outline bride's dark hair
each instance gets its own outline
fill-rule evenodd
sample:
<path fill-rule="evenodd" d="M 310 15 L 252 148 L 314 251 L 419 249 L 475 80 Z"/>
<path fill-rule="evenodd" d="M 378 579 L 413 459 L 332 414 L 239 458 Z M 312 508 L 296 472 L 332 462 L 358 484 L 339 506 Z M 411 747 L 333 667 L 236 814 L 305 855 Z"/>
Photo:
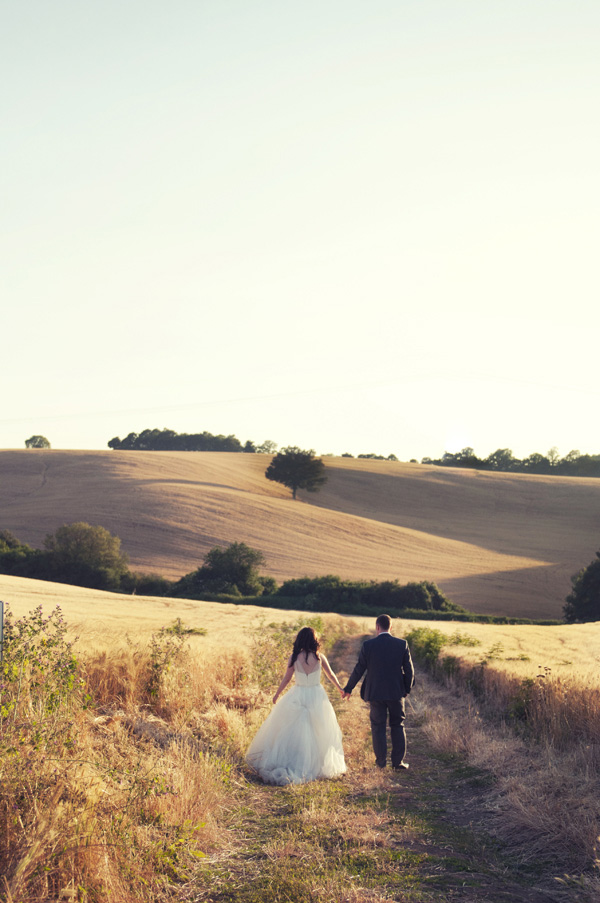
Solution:
<path fill-rule="evenodd" d="M 309 653 L 313 653 L 318 660 L 320 658 L 319 653 L 320 643 L 313 628 L 308 626 L 300 629 L 294 641 L 293 650 L 291 660 L 291 666 L 293 666 L 300 653 L 304 652 L 307 663 Z"/>

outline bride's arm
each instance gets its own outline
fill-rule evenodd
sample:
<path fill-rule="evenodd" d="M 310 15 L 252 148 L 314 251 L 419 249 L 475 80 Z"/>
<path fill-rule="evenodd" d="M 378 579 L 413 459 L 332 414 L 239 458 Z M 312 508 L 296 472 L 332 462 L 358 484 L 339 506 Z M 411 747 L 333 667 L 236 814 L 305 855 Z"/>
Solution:
<path fill-rule="evenodd" d="M 276 703 L 278 698 L 290 681 L 294 673 L 294 668 L 291 664 L 291 657 L 290 657 L 286 671 L 280 684 L 275 695 L 272 700 L 274 705 Z"/>
<path fill-rule="evenodd" d="M 335 674 L 332 670 L 330 666 L 326 657 L 321 652 L 320 657 L 323 671 L 324 671 L 327 677 L 338 690 L 343 693 L 343 689 L 340 684 Z"/>

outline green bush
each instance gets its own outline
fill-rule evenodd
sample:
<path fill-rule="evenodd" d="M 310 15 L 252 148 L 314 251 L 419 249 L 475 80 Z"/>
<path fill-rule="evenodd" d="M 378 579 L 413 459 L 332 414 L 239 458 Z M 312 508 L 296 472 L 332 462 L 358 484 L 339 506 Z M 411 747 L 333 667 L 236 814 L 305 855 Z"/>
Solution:
<path fill-rule="evenodd" d="M 344 581 L 334 575 L 312 578 L 308 577 L 285 581 L 275 595 L 283 597 L 309 599 L 312 609 L 354 614 L 371 614 L 376 611 L 381 612 L 403 611 L 409 609 L 432 612 L 437 611 L 463 612 L 464 610 L 447 599 L 435 583 L 425 581 L 400 585 L 397 580 L 380 582 L 372 581 Z"/>
<path fill-rule="evenodd" d="M 566 623 L 600 621 L 600 551 L 596 553 L 596 559 L 572 578 L 572 592 L 567 596 L 563 611 Z"/>

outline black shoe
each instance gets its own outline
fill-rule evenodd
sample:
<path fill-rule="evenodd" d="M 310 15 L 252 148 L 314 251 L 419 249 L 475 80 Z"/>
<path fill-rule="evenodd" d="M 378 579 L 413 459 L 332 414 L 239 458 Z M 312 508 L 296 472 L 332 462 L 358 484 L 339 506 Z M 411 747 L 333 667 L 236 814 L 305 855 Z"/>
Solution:
<path fill-rule="evenodd" d="M 381 764 L 376 762 L 376 767 L 380 769 L 384 769 L 386 766 L 386 764 L 385 763 Z"/>
<path fill-rule="evenodd" d="M 396 771 L 400 771 L 409 769 L 409 764 L 405 762 L 402 762 L 398 765 L 393 766 L 393 770 Z"/>

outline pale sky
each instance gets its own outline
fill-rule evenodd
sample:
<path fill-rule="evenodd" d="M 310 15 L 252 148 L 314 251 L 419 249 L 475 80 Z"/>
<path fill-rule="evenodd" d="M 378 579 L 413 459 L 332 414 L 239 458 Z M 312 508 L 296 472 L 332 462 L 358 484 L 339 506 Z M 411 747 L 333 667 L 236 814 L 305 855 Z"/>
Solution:
<path fill-rule="evenodd" d="M 0 448 L 21 448 L 31 434 L 45 434 L 54 448 L 103 449 L 112 437 L 153 427 L 217 433 L 334 453 L 395 453 L 402 461 L 472 446 L 480 457 L 505 446 L 521 457 L 551 448 L 600 454 L 599 406 L 600 4 L 595 0 L 129 0 L 0 0 L 1 157 L 0 268 L 3 391 L 0 412 Z"/>

